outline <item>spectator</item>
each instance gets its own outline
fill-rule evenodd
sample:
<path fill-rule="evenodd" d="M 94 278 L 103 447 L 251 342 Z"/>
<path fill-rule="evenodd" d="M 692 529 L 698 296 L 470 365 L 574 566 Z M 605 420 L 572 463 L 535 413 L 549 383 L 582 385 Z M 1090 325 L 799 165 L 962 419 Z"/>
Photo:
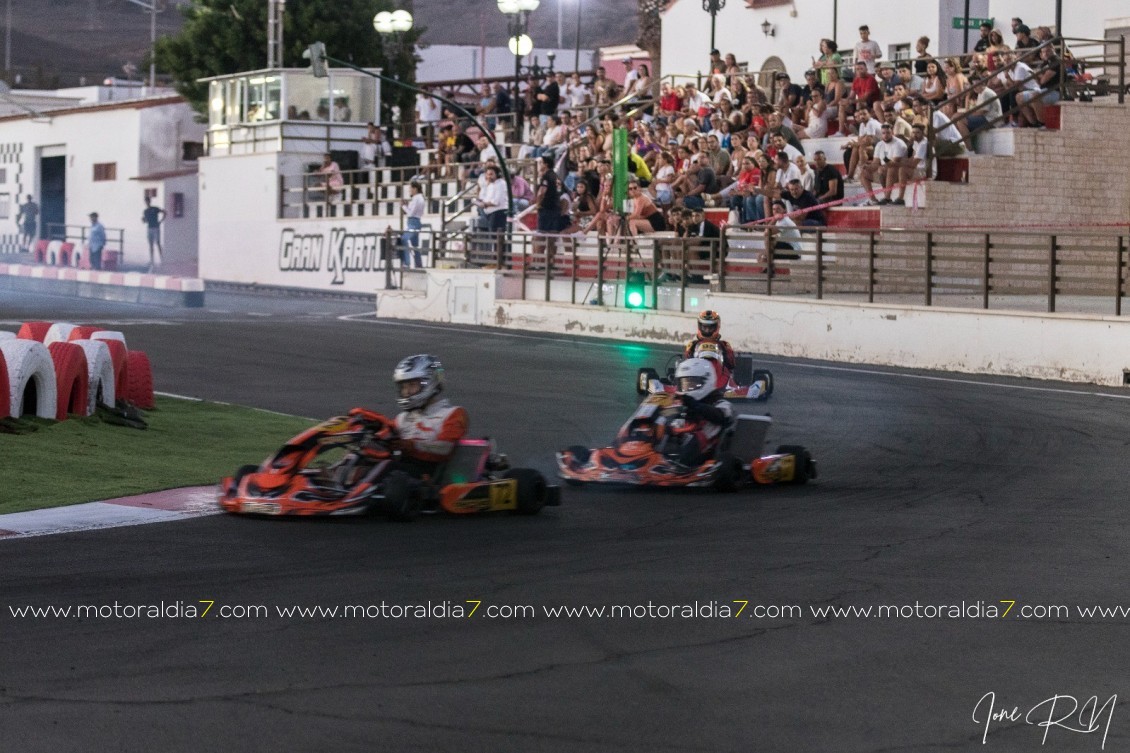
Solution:
<path fill-rule="evenodd" d="M 511 176 L 511 192 L 515 205 L 514 207 L 515 211 L 522 211 L 529 207 L 534 199 L 534 193 L 532 187 L 518 171 L 514 171 Z"/>
<path fill-rule="evenodd" d="M 839 117 L 840 104 L 851 95 L 850 87 L 842 80 L 839 68 L 832 68 L 827 70 L 828 82 L 825 86 L 824 96 L 830 119 Z M 841 125 L 837 119 L 837 126 Z"/>
<path fill-rule="evenodd" d="M 904 84 L 909 92 L 913 93 L 917 93 L 921 91 L 924 81 L 918 74 L 914 72 L 914 65 L 909 61 L 902 61 L 897 64 L 896 71 L 900 82 Z"/>
<path fill-rule="evenodd" d="M 867 202 L 871 205 L 885 205 L 891 203 L 891 186 L 897 182 L 905 158 L 908 152 L 906 143 L 894 137 L 893 130 L 890 125 L 884 124 L 881 128 L 881 137 L 875 147 L 873 159 L 862 166 L 861 182 L 865 190 L 870 194 L 874 191 L 873 182 L 879 178 L 881 198 L 877 199 L 873 198 Z"/>
<path fill-rule="evenodd" d="M 1030 30 L 1028 26 L 1022 24 L 1015 28 L 1016 41 L 1015 44 L 1015 49 L 1019 50 L 1024 49 L 1029 49 L 1037 47 L 1039 43 L 1032 38 Z"/>
<path fill-rule="evenodd" d="M 854 46 L 854 59 L 857 64 L 861 62 L 865 63 L 867 71 L 871 76 L 875 74 L 877 61 L 882 57 L 882 50 L 879 44 L 870 39 L 870 31 L 868 25 L 863 25 L 859 27 L 860 41 Z"/>
<path fill-rule="evenodd" d="M 652 82 L 647 64 L 641 64 L 636 72 L 637 76 L 632 89 L 625 92 L 631 94 L 635 100 L 640 100 L 652 98 L 651 86 L 652 88 Z"/>
<path fill-rule="evenodd" d="M 825 225 L 825 216 L 823 210 L 811 209 L 819 204 L 814 195 L 803 187 L 801 181 L 793 180 L 787 186 L 784 198 L 789 208 L 790 217 L 799 225 L 816 227 Z"/>
<path fill-rule="evenodd" d="M 27 249 L 38 236 L 38 219 L 40 211 L 39 206 L 34 200 L 33 196 L 29 194 L 25 203 L 19 206 L 16 222 L 20 229 L 20 246 Z"/>
<path fill-rule="evenodd" d="M 814 194 L 819 203 L 827 203 L 844 199 L 843 179 L 839 171 L 827 162 L 825 152 L 817 151 L 814 156 L 814 164 L 816 177 Z"/>
<path fill-rule="evenodd" d="M 623 86 L 624 93 L 628 94 L 633 92 L 636 83 L 640 75 L 639 71 L 633 69 L 633 59 L 626 57 L 622 59 L 625 71 Z"/>
<path fill-rule="evenodd" d="M 846 181 L 851 181 L 855 178 L 857 167 L 868 160 L 868 153 L 881 135 L 881 123 L 873 117 L 871 110 L 861 106 L 855 118 L 859 124 L 857 139 L 847 144 L 845 149 L 850 149 L 850 154 L 845 155 L 847 163 Z"/>
<path fill-rule="evenodd" d="M 1025 54 L 1015 50 L 1009 57 L 1012 65 L 1000 74 L 1006 76 L 1006 86 L 1011 88 L 1015 85 L 1019 85 L 1020 89 L 1003 97 L 1004 105 L 1014 119 L 1014 125 L 1021 126 L 1030 125 L 1025 119 L 1025 114 L 1021 99 L 1028 100 L 1033 96 L 1025 92 L 1036 92 L 1040 91 L 1040 85 L 1034 72 L 1024 60 Z"/>
<path fill-rule="evenodd" d="M 855 78 L 852 83 L 850 97 L 840 103 L 839 117 L 841 134 L 845 136 L 849 135 L 847 115 L 861 106 L 867 110 L 882 97 L 875 76 L 870 74 L 863 62 L 856 62 L 855 67 Z"/>
<path fill-rule="evenodd" d="M 1031 126 L 1043 126 L 1044 107 L 1057 103 L 1060 99 L 1059 87 L 1061 76 L 1061 59 L 1055 55 L 1053 45 L 1048 45 L 1041 49 L 1040 54 L 1043 65 L 1036 74 L 1035 81 L 1038 86 L 1034 89 L 1026 89 L 1018 93 L 1016 97 L 1022 123 Z"/>
<path fill-rule="evenodd" d="M 726 73 L 726 64 L 721 55 L 720 51 L 717 49 L 711 49 L 708 65 L 708 69 L 711 74 L 722 73 Z"/>
<path fill-rule="evenodd" d="M 842 62 L 842 57 L 838 52 L 837 43 L 833 40 L 825 38 L 820 40 L 820 58 L 812 58 L 812 65 L 819 73 L 820 83 L 826 87 L 829 85 L 830 71 L 834 69 L 838 75 Z"/>
<path fill-rule="evenodd" d="M 93 212 L 88 215 L 91 222 L 88 239 L 88 258 L 91 268 L 95 270 L 101 270 L 102 266 L 102 254 L 107 242 L 106 232 L 105 228 L 99 220 L 99 216 L 97 212 Z"/>
<path fill-rule="evenodd" d="M 596 75 L 592 85 L 592 92 L 595 105 L 599 107 L 605 107 L 612 103 L 615 99 L 616 87 L 615 82 L 608 78 L 604 67 L 598 67 Z"/>
<path fill-rule="evenodd" d="M 702 164 L 688 171 L 685 177 L 690 178 L 683 200 L 683 205 L 690 209 L 699 210 L 705 208 L 705 197 L 719 192 L 721 187 L 714 171 L 708 164 Z"/>
<path fill-rule="evenodd" d="M 732 166 L 729 152 L 721 148 L 720 139 L 714 135 L 709 135 L 706 140 L 706 155 L 710 162 L 710 166 L 714 169 L 715 174 L 720 180 L 729 178 Z"/>
<path fill-rule="evenodd" d="M 483 169 L 486 180 L 485 188 L 480 192 L 475 204 L 482 209 L 486 219 L 485 225 L 488 232 L 498 233 L 505 232 L 508 203 L 506 184 L 501 178 L 499 168 L 492 164 Z"/>
<path fill-rule="evenodd" d="M 927 64 L 926 74 L 921 93 L 922 97 L 929 103 L 933 105 L 937 105 L 946 99 L 946 80 L 944 74 L 936 60 L 931 59 Z"/>
<path fill-rule="evenodd" d="M 728 76 L 733 76 L 741 74 L 741 68 L 736 60 L 736 56 L 732 53 L 726 53 L 724 60 L 724 73 Z"/>
<path fill-rule="evenodd" d="M 890 107 L 898 97 L 896 87 L 902 83 L 901 77 L 898 76 L 894 63 L 885 61 L 878 66 L 878 82 L 881 98 L 873 104 L 873 110 L 877 118 L 881 118 L 884 108 Z"/>
<path fill-rule="evenodd" d="M 160 227 L 166 212 L 162 209 L 152 206 L 150 196 L 144 198 L 145 207 L 143 211 L 142 222 L 146 224 L 150 261 L 148 271 L 152 272 L 155 267 L 155 248 L 157 257 L 163 257 L 163 250 L 160 237 Z"/>
<path fill-rule="evenodd" d="M 800 103 L 802 98 L 802 90 L 800 86 L 792 83 L 789 74 L 785 72 L 778 72 L 776 76 L 777 87 L 778 91 L 777 108 L 783 117 L 791 117 L 794 110 Z"/>
<path fill-rule="evenodd" d="M 905 199 L 905 192 L 906 186 L 911 180 L 925 178 L 928 149 L 928 141 L 926 137 L 926 128 L 922 125 L 914 125 L 912 129 L 912 137 L 907 157 L 903 160 L 903 166 L 900 172 L 900 184 L 901 198 Z M 894 205 L 906 202 L 893 201 Z"/>
<path fill-rule="evenodd" d="M 661 116 L 671 117 L 682 109 L 682 96 L 679 89 L 666 82 L 661 83 L 659 112 Z"/>
<path fill-rule="evenodd" d="M 987 52 L 991 44 L 991 34 L 993 30 L 993 24 L 988 21 L 983 21 L 980 25 L 980 36 L 974 48 L 974 52 L 979 53 L 983 53 Z"/>
<path fill-rule="evenodd" d="M 1011 20 L 1011 29 L 1013 34 L 1016 35 L 1020 27 L 1025 25 L 1020 17 L 1013 17 Z"/>
<path fill-rule="evenodd" d="M 379 166 L 384 166 L 387 158 L 391 156 L 391 146 L 385 138 L 382 130 L 370 121 L 366 135 L 362 137 L 359 152 L 360 168 L 371 170 Z"/>
<path fill-rule="evenodd" d="M 991 128 L 1002 119 L 1002 109 L 1000 100 L 995 92 L 983 81 L 979 81 L 974 88 L 976 99 L 975 103 L 969 111 L 965 122 L 970 131 L 977 131 L 987 128 Z"/>
<path fill-rule="evenodd" d="M 804 155 L 796 155 L 793 160 L 801 174 L 802 185 L 805 191 L 811 192 L 815 190 L 815 172 L 808 163 Z"/>
<path fill-rule="evenodd" d="M 695 115 L 708 112 L 710 102 L 705 95 L 698 91 L 693 83 L 689 83 L 685 85 L 685 108 Z"/>
<path fill-rule="evenodd" d="M 674 201 L 674 196 L 672 184 L 675 179 L 674 159 L 669 151 L 661 151 L 658 156 L 652 182 L 649 186 L 659 205 L 663 207 L 671 206 Z"/>
<path fill-rule="evenodd" d="M 969 95 L 966 90 L 970 88 L 969 83 L 961 68 L 961 61 L 956 57 L 945 60 L 944 69 L 946 84 L 945 89 L 946 99 L 957 99 L 957 105 L 960 110 L 968 106 Z"/>
<path fill-rule="evenodd" d="M 341 170 L 337 163 L 333 159 L 330 153 L 323 154 L 323 163 L 315 172 L 315 174 L 324 176 L 321 182 L 321 188 L 324 189 L 324 199 L 329 200 L 334 199 L 344 191 L 344 182 Z"/>
<path fill-rule="evenodd" d="M 799 140 L 826 138 L 828 131 L 828 124 L 831 114 L 826 103 L 823 90 L 816 90 L 812 92 L 811 99 L 806 112 L 806 127 L 797 129 L 796 134 Z"/>
<path fill-rule="evenodd" d="M 632 209 L 628 217 L 630 235 L 636 236 L 653 232 L 661 232 L 667 229 L 666 223 L 662 211 L 657 208 L 645 191 L 642 190 L 637 182 L 629 182 L 628 189 L 628 198 L 632 200 Z"/>
<path fill-rule="evenodd" d="M 765 231 L 765 253 L 758 259 L 762 263 L 767 263 L 770 258 L 789 259 L 800 259 L 799 253 L 801 237 L 795 222 L 787 214 L 787 209 L 783 200 L 778 199 L 772 202 L 772 219 Z"/>
<path fill-rule="evenodd" d="M 755 200 L 756 192 L 761 176 L 761 172 L 753 155 L 749 154 L 743 158 L 740 171 L 738 177 L 728 198 L 729 209 L 738 211 L 740 222 L 744 223 L 753 221 L 756 217 Z"/>
<path fill-rule="evenodd" d="M 419 182 L 413 181 L 408 184 L 409 198 L 401 200 L 401 211 L 405 214 L 406 230 L 402 233 L 400 241 L 402 267 L 407 268 L 411 266 L 410 261 L 414 258 L 416 268 L 423 267 L 419 245 L 419 233 L 422 227 L 422 220 L 426 207 L 425 201 L 421 193 L 421 186 Z"/>
<path fill-rule="evenodd" d="M 333 118 L 335 122 L 352 122 L 352 109 L 348 106 L 347 101 L 344 97 L 337 97 L 334 103 Z"/>
<path fill-rule="evenodd" d="M 986 60 L 989 71 L 994 71 L 1008 63 L 1002 62 L 1002 55 L 1009 53 L 1011 49 L 1008 45 L 1004 43 L 1002 32 L 994 29 L 990 34 L 990 44 L 986 56 Z"/>
<path fill-rule="evenodd" d="M 787 142 L 780 133 L 771 135 L 768 152 L 774 157 L 779 153 L 784 152 L 788 157 L 790 161 L 794 161 L 799 156 L 803 156 L 801 152 Z"/>
<path fill-rule="evenodd" d="M 552 116 L 556 116 L 561 100 L 560 86 L 556 77 L 551 77 L 546 79 L 547 83 L 535 97 L 538 103 L 538 112 L 541 122 L 545 123 L 548 118 Z"/>
<path fill-rule="evenodd" d="M 779 135 L 800 154 L 804 153 L 803 146 L 793 130 L 784 124 L 783 117 L 778 113 L 774 112 L 769 114 L 769 127 L 766 134 L 766 138 L 770 139 L 775 135 Z"/>
<path fill-rule="evenodd" d="M 952 122 L 955 111 L 954 104 L 950 103 L 933 112 L 932 121 L 935 134 L 934 151 L 938 157 L 951 157 L 958 156 L 964 152 L 964 147 L 962 143 L 962 135 Z"/>
<path fill-rule="evenodd" d="M 579 109 L 587 107 L 592 104 L 592 93 L 590 89 L 582 83 L 579 73 L 573 73 L 569 84 L 567 100 L 569 109 Z"/>
<path fill-rule="evenodd" d="M 585 229 L 598 210 L 597 200 L 590 191 L 588 182 L 581 180 L 576 183 L 573 205 L 573 217 L 580 230 Z"/>
<path fill-rule="evenodd" d="M 916 42 L 916 57 L 914 63 L 914 71 L 917 75 L 922 76 L 926 75 L 928 63 L 934 59 L 933 55 L 928 52 L 928 47 L 931 41 L 929 37 L 925 36 L 921 36 Z"/>

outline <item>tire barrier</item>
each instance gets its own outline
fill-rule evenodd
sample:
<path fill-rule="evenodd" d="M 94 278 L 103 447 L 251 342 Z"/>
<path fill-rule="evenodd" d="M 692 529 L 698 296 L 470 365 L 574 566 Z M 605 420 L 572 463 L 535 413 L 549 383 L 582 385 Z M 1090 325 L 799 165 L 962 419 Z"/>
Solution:
<path fill-rule="evenodd" d="M 82 325 L 74 328 L 69 335 L 69 340 L 73 341 L 78 340 L 92 339 L 92 335 L 97 332 L 102 331 L 102 328 L 86 325 Z"/>
<path fill-rule="evenodd" d="M 68 414 L 89 415 L 90 406 L 88 397 L 89 377 L 85 353 L 81 347 L 73 343 L 58 341 L 47 346 L 54 364 L 57 398 L 55 419 L 62 421 L 66 419 Z"/>
<path fill-rule="evenodd" d="M 51 420 L 56 417 L 57 399 L 54 364 L 47 346 L 33 339 L 0 340 L 0 351 L 6 363 L 9 385 L 9 416 L 17 418 L 27 415 L 33 415 Z"/>
<path fill-rule="evenodd" d="M 44 344 L 49 346 L 55 342 L 67 342 L 71 339 L 70 335 L 77 325 L 66 322 L 54 322 L 47 331 L 43 340 Z"/>
<path fill-rule="evenodd" d="M 33 321 L 31 322 L 24 322 L 21 326 L 18 332 L 17 337 L 21 339 L 31 340 L 43 342 L 48 331 L 53 324 L 49 322 Z"/>
<path fill-rule="evenodd" d="M 72 341 L 76 345 L 83 349 L 87 364 L 88 374 L 88 415 L 93 414 L 97 405 L 102 404 L 113 406 L 117 397 L 113 364 L 109 349 L 104 341 L 98 341 L 85 339 Z"/>
<path fill-rule="evenodd" d="M 88 339 L 109 341 L 114 340 L 122 343 L 123 347 L 127 344 L 123 333 L 119 331 L 103 330 L 95 330 Z"/>
<path fill-rule="evenodd" d="M 127 390 L 128 370 L 127 348 L 124 343 L 117 340 L 96 340 L 92 338 L 92 341 L 105 343 L 109 351 L 114 374 L 115 394 L 118 399 L 124 399 Z"/>
<path fill-rule="evenodd" d="M 155 408 L 153 381 L 151 365 L 146 353 L 139 351 L 128 351 L 126 368 L 127 380 L 124 398 L 141 409 L 148 410 Z"/>

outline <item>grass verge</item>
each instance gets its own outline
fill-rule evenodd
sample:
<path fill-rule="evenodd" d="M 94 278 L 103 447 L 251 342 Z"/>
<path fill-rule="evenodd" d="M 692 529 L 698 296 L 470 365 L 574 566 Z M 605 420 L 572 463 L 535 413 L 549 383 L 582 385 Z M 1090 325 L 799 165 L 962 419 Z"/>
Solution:
<path fill-rule="evenodd" d="M 0 514 L 100 500 L 186 486 L 214 484 L 241 465 L 260 462 L 292 436 L 313 424 L 311 420 L 271 413 L 245 407 L 158 396 L 155 410 L 144 413 L 150 428 L 141 430 L 108 424 L 96 418 L 71 418 L 64 422 L 24 421 L 25 425 L 39 427 L 35 431 L 19 435 L 0 433 Z"/>

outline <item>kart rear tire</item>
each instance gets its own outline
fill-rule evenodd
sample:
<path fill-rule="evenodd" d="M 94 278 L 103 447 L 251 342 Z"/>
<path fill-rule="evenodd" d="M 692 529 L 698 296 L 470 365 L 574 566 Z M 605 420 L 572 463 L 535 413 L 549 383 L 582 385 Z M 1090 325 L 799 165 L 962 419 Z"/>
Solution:
<path fill-rule="evenodd" d="M 754 370 L 749 384 L 753 384 L 760 380 L 764 379 L 766 383 L 766 387 L 762 394 L 757 398 L 760 400 L 766 400 L 772 395 L 774 386 L 773 377 L 772 373 L 767 370 Z"/>
<path fill-rule="evenodd" d="M 547 483 L 541 473 L 533 469 L 520 468 L 506 470 L 502 475 L 503 478 L 517 480 L 517 507 L 514 512 L 523 515 L 537 515 L 545 505 L 547 498 Z"/>
<path fill-rule="evenodd" d="M 793 479 L 788 483 L 796 485 L 806 484 L 809 480 L 816 477 L 815 464 L 810 452 L 803 446 L 797 445 L 781 445 L 776 449 L 776 454 L 791 454 L 795 456 L 795 474 Z"/>
<path fill-rule="evenodd" d="M 714 483 L 714 489 L 721 492 L 733 492 L 737 490 L 741 483 L 744 470 L 741 460 L 734 455 L 724 454 L 719 457 L 720 469 Z"/>
<path fill-rule="evenodd" d="M 642 396 L 649 394 L 648 386 L 653 379 L 658 380 L 659 376 L 657 370 L 650 368 L 640 368 L 637 373 L 636 388 L 637 394 Z"/>
<path fill-rule="evenodd" d="M 401 471 L 392 471 L 383 482 L 383 501 L 375 507 L 377 512 L 385 514 L 390 520 L 398 522 L 409 522 L 413 520 L 419 515 L 422 505 L 421 485 L 418 480 Z"/>

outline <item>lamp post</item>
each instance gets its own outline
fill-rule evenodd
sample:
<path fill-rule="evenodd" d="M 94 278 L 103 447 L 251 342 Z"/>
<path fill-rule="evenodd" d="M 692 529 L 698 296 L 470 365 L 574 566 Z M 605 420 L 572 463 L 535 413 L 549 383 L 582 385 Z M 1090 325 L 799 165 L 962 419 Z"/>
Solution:
<path fill-rule="evenodd" d="M 711 17 L 711 27 L 710 50 L 716 49 L 715 38 L 715 34 L 716 16 L 725 5 L 725 0 L 703 0 L 702 5 L 704 11 L 710 13 Z"/>
<path fill-rule="evenodd" d="M 396 78 L 394 67 L 395 61 L 402 53 L 403 34 L 411 30 L 414 24 L 414 20 L 410 12 L 402 9 L 391 12 L 385 11 L 377 13 L 373 19 L 373 27 L 381 36 L 382 44 L 388 63 L 388 69 L 387 73 L 390 78 Z M 389 108 L 389 121 L 392 122 L 392 105 L 390 101 Z M 396 124 L 397 129 L 402 124 Z"/>
<path fill-rule="evenodd" d="M 497 0 L 497 9 L 508 17 L 508 47 L 515 56 L 515 72 L 512 96 L 516 132 L 520 133 L 522 118 L 522 110 L 519 98 L 519 90 L 521 70 L 521 58 L 529 54 L 533 47 L 533 40 L 527 35 L 529 13 L 537 9 L 541 0 Z"/>

